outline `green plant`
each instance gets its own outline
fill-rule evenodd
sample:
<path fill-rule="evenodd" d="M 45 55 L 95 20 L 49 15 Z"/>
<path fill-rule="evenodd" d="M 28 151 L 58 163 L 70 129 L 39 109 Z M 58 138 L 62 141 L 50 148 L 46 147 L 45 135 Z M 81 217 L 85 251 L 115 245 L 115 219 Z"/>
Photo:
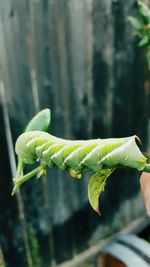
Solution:
<path fill-rule="evenodd" d="M 64 170 L 68 170 L 71 176 L 78 178 L 81 178 L 82 173 L 89 171 L 95 172 L 90 179 L 88 186 L 88 194 L 89 200 L 93 208 L 99 213 L 99 208 L 98 206 L 100 193 L 104 190 L 107 179 L 116 168 L 125 167 L 133 168 L 150 172 L 150 167 L 147 163 L 146 157 L 142 154 L 137 145 L 140 141 L 138 137 L 134 136 L 122 138 L 94 139 L 90 140 L 66 140 L 54 136 L 44 131 L 49 128 L 50 122 L 50 109 L 45 109 L 36 115 L 29 123 L 24 133 L 17 138 L 15 149 L 18 156 L 18 166 L 16 176 L 13 180 L 14 184 L 12 195 L 14 195 L 21 184 L 22 184 L 35 175 L 39 177 L 45 174 L 47 167 L 57 167 Z M 24 174 L 24 169 L 26 164 L 33 164 L 38 161 L 40 161 L 40 165 L 29 173 Z"/>
<path fill-rule="evenodd" d="M 128 19 L 132 25 L 135 30 L 136 30 L 136 34 L 139 38 L 140 42 L 139 40 L 138 47 L 139 47 L 144 49 L 146 56 L 149 70 L 150 68 L 150 10 L 143 2 L 139 1 L 137 1 L 138 13 L 139 17 L 138 18 L 132 17 L 133 16 L 128 17 Z"/>
<path fill-rule="evenodd" d="M 30 223 L 27 228 L 28 238 L 31 254 L 32 260 L 32 262 L 29 267 L 35 267 L 33 266 L 40 267 L 41 265 L 41 259 L 39 253 L 39 246 L 35 231 L 34 230 L 33 226 Z"/>

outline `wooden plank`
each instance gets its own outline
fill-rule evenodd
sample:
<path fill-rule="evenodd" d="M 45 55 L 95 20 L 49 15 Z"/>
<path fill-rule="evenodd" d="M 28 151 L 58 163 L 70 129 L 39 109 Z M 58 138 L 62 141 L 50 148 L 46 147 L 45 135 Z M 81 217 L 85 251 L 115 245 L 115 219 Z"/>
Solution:
<path fill-rule="evenodd" d="M 8 110 L 6 101 L 5 90 L 3 83 L 1 81 L 0 86 L 0 92 L 2 108 L 3 112 L 3 116 L 5 131 L 7 145 L 9 158 L 11 173 L 11 177 L 15 177 L 16 171 L 15 155 L 14 155 L 12 138 L 9 119 L 8 112 Z M 32 265 L 32 260 L 31 253 L 28 240 L 26 229 L 27 229 L 26 220 L 24 212 L 24 206 L 21 194 L 19 193 L 21 192 L 17 192 L 16 197 L 17 204 L 18 218 L 21 228 L 21 237 L 23 240 L 23 244 L 25 251 L 26 259 L 29 266 Z"/>
<path fill-rule="evenodd" d="M 69 3 L 69 7 L 70 29 L 70 34 L 69 38 L 70 42 L 70 52 L 71 72 L 73 87 L 72 89 L 74 93 L 73 97 L 73 101 L 74 105 L 73 107 L 72 118 L 74 127 L 74 134 L 79 138 L 86 138 L 91 136 L 92 130 L 93 95 L 92 90 L 93 90 L 92 73 L 93 62 L 92 57 L 93 40 L 92 33 L 92 21 L 91 17 L 92 7 L 92 1 L 79 1 L 71 0 Z"/>
<path fill-rule="evenodd" d="M 0 109 L 1 125 L 3 130 L 0 134 L 1 143 L 0 147 L 1 177 L 2 178 L 0 182 L 1 183 L 0 190 L 0 211 L 2 215 L 0 221 L 0 226 L 1 244 L 7 267 L 15 265 L 19 262 L 24 267 L 28 266 L 27 262 L 26 253 L 26 247 L 24 242 L 24 238 L 22 228 L 21 230 L 20 216 L 18 208 L 17 198 L 15 196 L 12 200 L 11 194 L 12 186 L 12 168 L 11 164 L 13 159 L 10 160 L 11 156 L 11 152 L 8 141 L 8 135 L 9 131 L 8 126 L 8 118 L 6 112 L 6 102 L 4 102 L 4 95 L 1 91 L 2 87 L 0 87 Z"/>
<path fill-rule="evenodd" d="M 53 94 L 53 102 L 54 108 L 52 111 L 52 128 L 54 133 L 58 136 L 62 136 L 71 138 L 72 134 L 71 126 L 70 101 L 70 78 L 68 69 L 70 65 L 68 61 L 67 39 L 67 27 L 66 29 L 68 6 L 68 1 L 49 1 L 49 26 L 50 30 L 49 34 L 50 42 L 50 65 L 51 83 Z M 53 220 L 54 227 L 53 231 L 54 239 L 55 255 L 57 264 L 67 259 L 72 258 L 73 252 L 73 248 L 72 223 L 69 218 L 73 211 L 72 207 L 73 203 L 72 197 L 74 193 L 73 185 L 66 175 L 59 171 L 55 172 L 49 172 L 49 187 L 53 205 L 55 205 Z M 60 238 L 63 241 L 61 242 L 56 241 Z"/>
<path fill-rule="evenodd" d="M 25 38 L 27 29 L 26 28 L 26 24 L 21 21 L 19 21 L 19 17 L 17 11 L 16 5 L 14 5 L 9 1 L 1 3 L 1 12 L 2 16 L 1 24 L 2 22 L 4 43 L 6 57 L 5 58 L 1 52 L 1 60 L 3 60 L 2 65 L 3 81 L 5 85 L 6 91 L 6 96 L 8 103 L 10 119 L 10 123 L 12 130 L 13 139 L 16 139 L 22 128 L 23 128 L 27 118 L 28 118 L 32 115 L 34 111 L 33 100 L 31 92 L 31 86 L 30 73 L 28 67 L 28 57 L 26 43 Z M 13 127 L 14 122 L 17 127 Z M 24 34 L 21 34 L 23 30 Z M 7 75 L 9 71 L 9 76 Z"/>
<path fill-rule="evenodd" d="M 34 98 L 35 107 L 37 112 L 42 108 L 51 107 L 53 102 L 53 97 L 51 87 L 50 73 L 49 64 L 49 42 L 48 35 L 49 37 L 48 16 L 48 1 L 39 2 L 35 1 L 30 1 L 29 10 L 30 8 L 29 17 L 29 36 L 28 49 L 29 53 L 30 69 L 32 81 L 32 90 Z M 56 266 L 55 261 L 53 241 L 52 228 L 52 208 L 53 204 L 51 200 L 51 192 L 48 191 L 49 186 L 48 185 L 47 176 L 41 180 L 42 191 L 39 193 L 42 195 L 43 207 L 44 211 L 39 221 L 41 224 L 45 225 L 44 231 L 42 235 L 42 233 L 40 225 L 35 227 L 38 227 L 40 240 L 39 247 L 41 255 L 42 260 L 42 264 L 46 264 L 46 266 Z M 39 16 L 36 15 L 39 14 Z"/>
<path fill-rule="evenodd" d="M 5 53 L 5 58 L 2 53 L 1 61 L 2 59 L 2 79 L 5 84 L 6 100 L 10 125 L 10 130 L 14 141 L 21 132 L 21 127 L 22 129 L 25 125 L 29 113 L 31 117 L 31 115 L 34 110 L 31 87 L 30 72 L 28 66 L 28 58 L 26 42 L 27 34 L 27 27 L 26 23 L 27 21 L 25 15 L 24 4 L 23 0 L 21 6 L 17 6 L 17 4 L 14 0 L 13 5 L 9 1 L 3 5 L 1 11 L 3 11 L 2 30 L 4 47 L 2 48 Z M 29 245 L 28 234 L 28 224 L 26 224 L 26 216 L 24 212 L 24 205 L 29 203 L 23 203 L 20 193 L 17 197 L 17 201 L 19 212 L 20 226 L 22 231 L 24 243 L 26 251 L 26 259 L 29 265 L 34 264 L 35 262 L 34 255 L 31 255 L 31 241 Z M 22 17 L 20 12 L 19 7 L 22 11 L 23 15 Z M 14 127 L 14 122 L 15 120 L 15 125 L 19 125 L 16 127 Z M 14 170 L 11 175 L 12 177 L 14 174 Z M 21 28 L 23 32 L 23 36 L 21 33 Z M 10 74 L 8 77 L 8 72 Z M 14 98 L 14 102 L 12 101 Z"/>
<path fill-rule="evenodd" d="M 51 43 L 50 50 L 51 76 L 51 81 L 54 98 L 54 106 L 55 108 L 54 121 L 56 125 L 55 134 L 71 138 L 73 134 L 75 138 L 86 138 L 91 130 L 91 121 L 92 119 L 90 107 L 89 112 L 89 127 L 87 122 L 88 133 L 87 135 L 86 124 L 87 121 L 85 107 L 84 98 L 88 99 L 89 106 L 91 106 L 90 100 L 91 91 L 90 76 L 92 67 L 89 63 L 89 69 L 84 69 L 91 55 L 91 43 L 86 44 L 86 26 L 88 19 L 88 12 L 83 14 L 85 5 L 84 7 L 78 0 L 76 5 L 74 1 L 51 1 L 50 6 L 50 39 Z M 76 222 L 73 221 L 72 213 L 83 206 L 87 200 L 86 194 L 80 193 L 79 192 L 83 191 L 86 186 L 84 182 L 80 182 L 70 181 L 70 179 L 66 179 L 66 175 L 61 175 L 58 173 L 60 177 L 52 183 L 59 196 L 55 202 L 55 195 L 53 198 L 53 203 L 56 203 L 56 211 L 62 205 L 62 219 L 55 219 L 60 217 L 59 214 L 54 217 L 54 222 L 56 223 L 56 229 L 55 233 L 58 232 L 64 240 L 66 234 L 71 236 L 68 251 L 72 249 L 72 253 L 75 254 L 78 250 L 77 246 L 81 246 L 81 242 L 77 242 L 77 235 L 81 233 L 81 228 L 78 216 L 76 213 Z M 60 247 L 60 243 L 57 249 L 55 247 L 55 254 L 61 250 L 66 250 L 67 248 Z M 62 258 L 58 254 L 59 260 L 66 260 L 67 255 Z M 79 33 L 85 30 L 85 34 L 83 35 Z M 79 10 L 73 5 L 81 7 Z M 62 227 L 60 221 L 62 220 L 63 223 Z M 69 203 L 67 203 L 67 199 L 70 199 Z M 83 82 L 79 83 L 83 78 Z M 89 91 L 85 91 L 87 87 Z M 66 228 L 66 232 L 62 230 Z M 87 38 L 92 33 L 90 32 Z M 88 50 L 85 52 L 85 48 Z"/>
<path fill-rule="evenodd" d="M 112 107 L 113 103 L 114 79 L 114 57 L 113 59 L 114 51 L 114 28 L 112 22 L 113 22 L 113 18 L 111 9 L 112 1 L 99 1 L 95 0 L 93 3 L 93 52 L 94 50 L 93 57 L 93 86 L 94 110 L 93 127 L 93 131 L 94 136 L 101 137 L 110 137 L 112 133 L 111 131 L 112 123 L 112 117 L 113 111 Z"/>
<path fill-rule="evenodd" d="M 9 177 L 13 177 L 15 172 L 15 161 L 13 153 L 13 146 L 11 138 L 11 133 L 8 114 L 8 101 L 10 104 L 11 100 L 12 99 L 6 100 L 6 98 L 4 86 L 1 81 L 1 101 L 3 111 L 4 121 L 4 126 L 6 137 L 7 146 L 9 153 L 10 165 L 11 169 L 11 173 L 9 173 Z M 18 228 L 22 226 L 22 228 L 18 237 L 18 243 L 22 242 L 21 246 L 25 252 L 24 252 L 27 257 L 27 259 L 24 255 L 24 259 L 22 264 L 26 266 L 27 262 L 31 264 L 30 258 L 28 244 L 25 231 L 23 219 L 24 215 L 23 210 L 21 206 L 22 201 L 21 196 L 18 195 L 17 197 L 13 202 L 15 201 L 16 205 L 16 211 L 14 215 L 18 221 L 17 225 L 13 229 L 12 233 L 17 231 L 18 233 Z M 1 77 L 7 86 L 7 88 L 11 88 L 12 90 L 11 77 L 8 75 L 9 71 L 9 66 L 7 58 L 7 52 L 5 48 L 5 43 L 3 31 L 3 23 L 5 20 L 5 11 L 7 10 L 9 14 L 10 8 L 8 3 L 7 1 L 7 5 L 3 6 L 1 4 L 1 12 L 2 10 L 0 23 L 1 45 Z M 14 253 L 14 258 L 10 264 L 14 264 L 14 261 L 16 257 L 15 253 L 16 255 L 17 253 L 17 263 L 20 259 L 18 258 L 23 256 L 17 251 L 21 249 L 19 243 Z M 7 250 L 12 256 L 12 248 L 11 248 L 9 252 L 9 246 L 8 246 Z M 9 233 L 9 226 L 6 225 L 6 228 Z M 7 235 L 3 239 L 7 239 Z M 9 256 L 5 257 L 9 260 Z M 10 188 L 9 193 L 10 195 L 11 189 L 11 188 Z M 10 16 L 12 15 L 10 11 Z M 6 213 L 4 212 L 6 211 L 2 212 L 0 213 Z M 12 197 L 11 199 L 10 199 L 12 202 Z M 9 160 L 8 163 L 6 164 L 9 164 Z M 3 208 L 5 209 L 4 205 Z M 4 195 L 1 196 L 4 197 Z M 12 187 L 12 182 L 11 185 Z"/>

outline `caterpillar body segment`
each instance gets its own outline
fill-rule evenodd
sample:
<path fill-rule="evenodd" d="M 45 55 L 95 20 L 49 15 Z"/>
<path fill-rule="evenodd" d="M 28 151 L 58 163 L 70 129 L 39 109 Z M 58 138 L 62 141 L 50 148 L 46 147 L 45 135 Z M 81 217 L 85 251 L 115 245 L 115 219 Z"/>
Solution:
<path fill-rule="evenodd" d="M 141 152 L 136 144 L 135 139 L 131 138 L 129 141 L 120 146 L 114 150 L 113 150 L 106 155 L 101 159 L 100 163 L 105 165 L 109 167 L 112 167 L 120 165 L 132 168 L 134 168 L 140 171 L 141 170 L 143 170 L 147 160 Z"/>
<path fill-rule="evenodd" d="M 140 170 L 144 169 L 146 163 L 146 159 L 141 152 L 138 147 L 136 143 L 136 136 L 134 136 L 123 138 L 94 139 L 90 140 L 80 140 L 74 141 L 62 139 L 54 136 L 45 132 L 39 131 L 30 131 L 32 132 L 23 133 L 18 139 L 16 143 L 16 152 L 19 157 L 26 163 L 31 164 L 39 159 L 44 161 L 48 166 L 56 166 L 62 169 L 68 169 L 76 172 L 81 173 L 86 170 L 91 171 L 96 171 L 100 170 L 103 166 L 112 167 L 116 167 L 120 165 L 133 168 Z"/>
<path fill-rule="evenodd" d="M 81 162 L 80 164 L 85 165 L 90 169 L 97 171 L 99 170 L 99 167 L 100 165 L 105 165 L 105 161 L 103 161 L 103 164 L 102 163 L 102 159 L 117 148 L 121 146 L 126 142 L 127 142 L 129 138 L 121 138 L 119 139 L 112 138 L 108 139 L 102 140 L 101 141 L 95 148 L 94 150 L 93 148 Z M 109 162 L 109 167 L 111 163 L 112 162 Z"/>
<path fill-rule="evenodd" d="M 52 156 L 51 159 L 56 165 L 57 166 L 58 166 L 63 169 L 65 169 L 64 159 L 66 159 L 73 151 L 78 150 L 76 149 L 80 147 L 80 144 L 79 143 L 75 144 L 75 143 L 71 145 L 69 144 L 65 146 Z"/>

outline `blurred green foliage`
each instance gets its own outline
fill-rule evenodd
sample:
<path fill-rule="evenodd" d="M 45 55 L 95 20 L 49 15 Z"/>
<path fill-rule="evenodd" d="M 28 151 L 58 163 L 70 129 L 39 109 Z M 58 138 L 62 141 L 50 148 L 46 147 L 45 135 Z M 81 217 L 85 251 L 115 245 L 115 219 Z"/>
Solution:
<path fill-rule="evenodd" d="M 150 68 L 150 10 L 148 6 L 144 3 L 140 1 L 137 1 L 138 13 L 138 18 L 137 18 L 130 16 L 129 15 L 128 19 L 135 30 L 136 35 L 140 38 L 139 39 L 138 47 L 143 48 L 145 51 L 146 56 L 149 70 Z"/>
<path fill-rule="evenodd" d="M 28 239 L 31 253 L 32 261 L 31 265 L 28 267 L 41 267 L 41 259 L 39 255 L 39 247 L 38 243 L 34 229 L 31 224 L 28 227 L 27 231 L 28 233 Z"/>

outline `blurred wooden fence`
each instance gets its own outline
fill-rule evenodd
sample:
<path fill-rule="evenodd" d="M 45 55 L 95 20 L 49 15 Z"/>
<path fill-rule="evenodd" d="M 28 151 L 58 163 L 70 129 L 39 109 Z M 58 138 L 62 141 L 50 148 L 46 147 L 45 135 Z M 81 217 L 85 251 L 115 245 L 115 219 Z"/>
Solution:
<path fill-rule="evenodd" d="M 146 149 L 147 139 L 149 85 L 148 79 L 140 53 L 136 48 L 136 44 L 132 29 L 127 21 L 127 16 L 136 14 L 134 0 L 111 0 L 15 0 L 0 0 L 0 120 L 1 124 L 0 135 L 0 242 L 1 254 L 7 267 L 42 267 L 55 266 L 70 259 L 96 242 L 118 230 L 140 214 L 139 203 L 134 200 L 139 188 L 136 172 L 119 172 L 109 184 L 101 203 L 103 216 L 99 217 L 90 208 L 87 198 L 87 176 L 81 181 L 77 181 L 71 178 L 65 173 L 55 170 L 50 170 L 47 176 L 37 181 L 33 179 L 24 185 L 16 197 L 11 197 L 12 181 L 16 166 L 13 149 L 16 139 L 30 118 L 42 108 L 51 108 L 52 114 L 51 132 L 58 136 L 69 138 L 90 138 L 132 135 L 136 133 L 142 138 L 144 151 Z M 128 203 L 125 211 L 119 211 L 120 203 Z"/>

